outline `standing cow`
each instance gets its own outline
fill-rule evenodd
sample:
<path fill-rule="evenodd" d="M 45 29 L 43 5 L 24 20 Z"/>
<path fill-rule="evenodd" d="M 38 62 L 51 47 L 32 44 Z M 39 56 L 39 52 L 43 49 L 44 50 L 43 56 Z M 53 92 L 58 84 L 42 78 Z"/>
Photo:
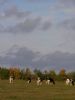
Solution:
<path fill-rule="evenodd" d="M 40 85 L 42 85 L 42 81 L 40 77 L 38 77 L 37 82 L 38 87 Z"/>
<path fill-rule="evenodd" d="M 28 84 L 31 83 L 31 79 L 32 78 L 28 77 L 27 82 Z"/>
<path fill-rule="evenodd" d="M 70 85 L 74 86 L 74 80 L 72 79 L 67 78 L 66 81 L 66 85 L 69 85 L 72 86 Z"/>
<path fill-rule="evenodd" d="M 55 83 L 54 79 L 50 77 L 47 81 L 48 81 L 48 84 L 51 83 L 54 85 L 55 85 Z"/>
<path fill-rule="evenodd" d="M 13 76 L 10 76 L 9 79 L 9 83 L 13 83 Z"/>

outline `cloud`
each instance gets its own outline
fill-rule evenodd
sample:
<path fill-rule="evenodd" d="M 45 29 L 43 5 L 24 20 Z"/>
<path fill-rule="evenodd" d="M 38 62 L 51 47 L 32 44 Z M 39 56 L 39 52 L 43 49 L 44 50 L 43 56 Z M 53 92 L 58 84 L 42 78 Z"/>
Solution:
<path fill-rule="evenodd" d="M 47 21 L 45 21 L 42 25 L 41 29 L 45 31 L 51 28 L 52 24 L 51 22 Z"/>
<path fill-rule="evenodd" d="M 41 17 L 36 17 L 38 18 L 30 19 L 32 18 L 27 19 L 23 22 L 21 22 L 12 27 L 7 27 L 9 28 L 5 29 L 5 32 L 14 33 L 31 33 L 32 32 L 39 27 L 41 21 Z"/>
<path fill-rule="evenodd" d="M 60 0 L 58 1 L 64 4 L 68 4 L 73 5 L 75 4 L 75 0 Z"/>
<path fill-rule="evenodd" d="M 0 0 L 0 5 L 1 5 L 5 4 L 8 0 Z"/>
<path fill-rule="evenodd" d="M 68 16 L 71 14 L 75 13 L 75 0 L 56 0 L 55 4 L 53 5 L 51 11 L 52 9 L 52 13 L 54 9 L 55 12 L 61 12 L 61 15 L 62 13 L 66 15 L 66 14 L 70 14 Z"/>
<path fill-rule="evenodd" d="M 52 23 L 48 21 L 44 21 L 46 20 L 41 17 L 43 16 L 34 16 L 36 17 L 30 16 L 29 18 L 29 16 L 24 19 L 26 20 L 21 20 L 19 23 L 19 18 L 17 23 L 16 24 L 13 20 L 14 24 L 12 24 L 12 23 L 7 26 L 3 25 L 2 24 L 0 27 L 2 26 L 2 28 L 0 28 L 0 32 L 0 33 L 4 33 L 17 34 L 24 33 L 25 34 L 34 32 L 35 30 L 46 31 L 50 29 L 52 24 Z M 12 15 L 11 13 L 7 13 L 6 16 L 10 16 Z M 16 10 L 14 13 L 13 11 L 13 15 L 15 15 L 16 14 Z M 10 18 L 11 17 L 9 17 L 9 18 Z M 9 21 L 8 22 L 9 24 Z"/>
<path fill-rule="evenodd" d="M 51 54 L 46 55 L 42 57 L 37 61 L 35 62 L 35 66 L 42 69 L 44 68 L 48 68 L 52 69 L 59 70 L 63 68 L 69 70 L 74 70 L 75 69 L 74 65 L 75 67 L 75 54 L 65 53 L 63 53 L 58 51 L 56 52 L 55 52 Z"/>
<path fill-rule="evenodd" d="M 0 14 L 0 19 L 6 18 L 4 19 L 14 17 L 19 18 L 23 18 L 27 17 L 32 13 L 28 11 L 21 11 L 14 5 L 12 6 L 9 8 L 8 8 Z"/>
<path fill-rule="evenodd" d="M 75 18 L 66 19 L 59 23 L 58 27 L 60 28 L 61 31 L 62 31 L 63 39 L 65 41 L 63 42 L 63 46 L 66 45 L 67 48 L 69 47 L 69 49 L 72 49 L 71 51 L 74 49 L 74 45 L 75 45 Z M 73 49 L 72 49 L 73 48 Z"/>
<path fill-rule="evenodd" d="M 24 1 L 32 3 L 36 3 L 36 2 L 40 3 L 41 2 L 46 2 L 50 0 L 22 0 Z"/>
<path fill-rule="evenodd" d="M 4 29 L 3 25 L 0 24 L 0 31 L 2 32 Z"/>
<path fill-rule="evenodd" d="M 15 66 L 17 65 L 23 67 L 21 66 L 25 67 L 23 66 L 28 66 L 32 65 L 33 61 L 33 59 L 35 59 L 38 55 L 39 54 L 35 53 L 32 51 L 24 47 L 25 48 L 19 48 L 13 47 L 13 48 L 12 52 L 11 49 L 9 50 L 7 54 L 3 57 L 0 56 L 0 64 L 4 65 Z"/>
<path fill-rule="evenodd" d="M 3 28 L 1 29 L 0 27 L 0 33 L 8 33 L 12 34 L 10 33 L 15 34 L 26 33 L 24 34 L 29 33 L 31 33 L 36 30 L 37 30 L 37 29 L 41 31 L 45 31 L 49 30 L 51 26 L 51 22 L 46 20 L 46 17 L 43 17 L 41 14 L 40 16 L 35 14 L 36 13 L 34 13 L 27 11 L 21 11 L 23 10 L 16 8 L 18 7 L 14 5 L 12 6 L 7 8 L 2 12 L 0 14 L 0 21 Z"/>
<path fill-rule="evenodd" d="M 61 27 L 62 27 L 68 30 L 70 30 L 75 31 L 75 18 L 71 18 L 73 19 L 67 19 L 63 21 L 62 20 Z"/>
<path fill-rule="evenodd" d="M 45 68 L 54 69 L 58 71 L 63 68 L 67 70 L 74 70 L 75 68 L 75 54 L 66 53 L 60 52 L 58 51 L 51 54 L 43 55 L 39 54 L 41 53 L 34 52 L 25 47 L 19 48 L 15 46 L 13 47 L 12 47 L 4 57 L 0 56 L 0 64 L 2 65 L 17 66 L 24 67 L 39 68 L 43 70 Z"/>

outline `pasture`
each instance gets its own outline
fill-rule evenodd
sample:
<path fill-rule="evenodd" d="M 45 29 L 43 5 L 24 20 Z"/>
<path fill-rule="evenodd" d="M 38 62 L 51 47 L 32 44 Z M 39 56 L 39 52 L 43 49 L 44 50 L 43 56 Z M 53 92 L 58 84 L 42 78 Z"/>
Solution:
<path fill-rule="evenodd" d="M 40 86 L 37 86 L 35 82 L 33 82 L 29 84 L 28 84 L 23 80 L 14 80 L 14 83 L 12 84 L 10 84 L 8 80 L 0 80 L 0 100 L 75 100 L 75 86 L 67 86 L 66 87 L 65 82 L 56 82 L 56 85 L 48 85 L 44 83 Z"/>

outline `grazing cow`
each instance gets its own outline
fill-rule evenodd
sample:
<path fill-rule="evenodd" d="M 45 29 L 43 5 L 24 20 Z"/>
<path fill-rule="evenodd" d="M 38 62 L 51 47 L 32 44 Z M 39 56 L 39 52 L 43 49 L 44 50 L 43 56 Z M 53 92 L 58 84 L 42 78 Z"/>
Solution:
<path fill-rule="evenodd" d="M 46 84 L 50 85 L 48 84 L 50 84 L 50 80 L 48 80 L 50 79 L 46 80 Z"/>
<path fill-rule="evenodd" d="M 67 79 L 66 80 L 66 85 L 70 85 L 71 83 L 69 78 Z"/>
<path fill-rule="evenodd" d="M 53 78 L 50 78 L 46 80 L 46 84 L 50 85 L 48 84 L 53 83 L 55 86 L 55 82 Z"/>
<path fill-rule="evenodd" d="M 31 84 L 31 80 L 30 76 L 27 80 L 28 85 L 30 82 Z"/>
<path fill-rule="evenodd" d="M 9 78 L 9 83 L 13 83 L 13 77 L 11 75 Z"/>
<path fill-rule="evenodd" d="M 54 84 L 55 86 L 55 82 L 53 78 L 49 78 L 50 82 Z"/>
<path fill-rule="evenodd" d="M 71 85 L 69 86 L 73 85 L 74 87 L 74 80 L 72 79 L 68 79 L 70 78 L 66 79 L 66 85 Z"/>
<path fill-rule="evenodd" d="M 72 85 L 74 86 L 74 80 L 72 79 L 70 79 Z"/>
<path fill-rule="evenodd" d="M 50 84 L 50 80 L 48 80 L 50 79 L 46 80 L 46 84 L 50 85 L 48 84 Z"/>
<path fill-rule="evenodd" d="M 38 87 L 40 85 L 42 85 L 42 81 L 38 76 L 37 83 Z"/>

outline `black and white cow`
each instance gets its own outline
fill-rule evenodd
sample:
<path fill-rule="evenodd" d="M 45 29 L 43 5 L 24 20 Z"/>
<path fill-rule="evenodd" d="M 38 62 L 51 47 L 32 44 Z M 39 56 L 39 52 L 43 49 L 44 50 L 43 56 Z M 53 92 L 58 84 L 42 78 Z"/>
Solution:
<path fill-rule="evenodd" d="M 39 76 L 37 80 L 37 85 L 40 86 L 38 85 L 42 85 L 42 80 Z"/>
<path fill-rule="evenodd" d="M 28 76 L 27 81 L 28 84 L 31 83 L 31 78 L 29 77 Z"/>
<path fill-rule="evenodd" d="M 9 83 L 13 83 L 13 76 L 10 76 L 9 79 Z"/>
<path fill-rule="evenodd" d="M 72 79 L 67 78 L 66 81 L 66 85 L 69 85 L 72 86 L 70 85 L 74 86 L 74 80 Z"/>
<path fill-rule="evenodd" d="M 74 80 L 72 79 L 70 79 L 72 85 L 74 86 Z"/>
<path fill-rule="evenodd" d="M 50 78 L 46 79 L 46 84 L 50 85 L 48 84 L 52 83 L 54 86 L 55 84 L 55 82 L 53 78 Z"/>

